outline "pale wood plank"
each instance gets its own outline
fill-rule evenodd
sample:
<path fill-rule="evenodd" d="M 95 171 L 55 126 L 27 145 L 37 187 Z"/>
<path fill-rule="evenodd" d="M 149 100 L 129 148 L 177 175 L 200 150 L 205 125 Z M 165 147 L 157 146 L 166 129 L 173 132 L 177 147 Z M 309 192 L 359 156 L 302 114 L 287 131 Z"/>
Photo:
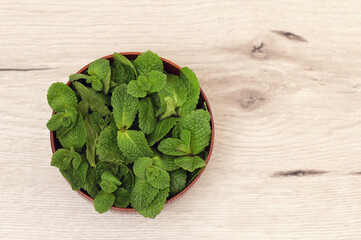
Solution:
<path fill-rule="evenodd" d="M 361 172 L 361 148 L 358 140 L 361 133 L 361 49 L 359 45 L 361 34 L 361 1 L 256 1 L 67 1 L 4 1 L 0 2 L 0 180 L 2 191 L 0 202 L 0 236 L 5 239 L 179 239 L 361 239 L 361 175 L 352 173 Z M 148 49 L 152 50 L 182 66 L 189 66 L 196 72 L 212 106 L 216 122 L 216 143 L 210 164 L 197 184 L 182 198 L 169 206 L 153 221 L 137 215 L 123 215 L 115 211 L 100 215 L 93 210 L 93 206 L 73 192 L 58 172 L 49 165 L 51 155 L 48 132 L 45 125 L 51 113 L 46 101 L 46 92 L 49 85 L 56 81 L 66 82 L 67 76 L 94 59 L 118 51 L 143 51 Z M 276 34 L 272 30 L 290 32 L 300 36 L 307 41 L 299 41 Z"/>

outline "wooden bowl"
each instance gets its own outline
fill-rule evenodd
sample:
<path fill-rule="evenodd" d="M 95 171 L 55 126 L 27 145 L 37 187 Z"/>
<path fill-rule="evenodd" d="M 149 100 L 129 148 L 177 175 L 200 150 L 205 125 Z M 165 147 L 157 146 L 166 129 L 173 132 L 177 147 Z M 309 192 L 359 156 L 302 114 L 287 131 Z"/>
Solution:
<path fill-rule="evenodd" d="M 210 159 L 212 153 L 214 142 L 214 136 L 215 132 L 214 127 L 214 121 L 210 105 L 207 98 L 202 89 L 200 91 L 200 102 L 205 102 L 208 108 L 211 118 L 211 126 L 212 132 L 211 136 L 210 145 L 206 148 L 209 152 L 207 157 L 206 164 L 207 165 Z M 179 75 L 181 67 L 174 63 L 164 58 L 162 59 L 166 72 L 172 74 Z M 166 201 L 166 204 L 171 202 L 175 200 L 185 193 L 189 189 L 194 185 L 204 171 L 205 166 L 195 179 L 184 189 L 179 193 Z M 55 135 L 55 131 L 50 131 L 50 138 L 51 148 L 53 153 L 58 149 L 62 147 Z M 134 60 L 137 56 L 141 54 L 141 52 L 124 52 L 119 54 L 121 54 L 130 60 Z M 123 208 L 112 206 L 112 209 L 121 211 L 126 212 L 135 212 L 136 210 L 132 208 Z M 88 195 L 83 189 L 77 191 L 84 197 L 90 201 L 93 201 L 93 198 Z M 111 55 L 105 56 L 102 58 L 107 59 L 111 62 L 113 61 L 113 54 Z M 89 65 L 89 64 L 79 70 L 77 73 L 82 73 L 86 71 Z M 67 85 L 71 86 L 71 81 L 67 81 Z M 51 114 L 55 114 L 54 112 Z"/>

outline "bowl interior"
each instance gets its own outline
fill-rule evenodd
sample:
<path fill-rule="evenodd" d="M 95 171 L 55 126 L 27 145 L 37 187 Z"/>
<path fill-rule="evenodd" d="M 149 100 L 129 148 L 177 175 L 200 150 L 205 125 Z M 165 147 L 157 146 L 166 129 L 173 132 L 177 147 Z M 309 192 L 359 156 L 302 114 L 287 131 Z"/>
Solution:
<path fill-rule="evenodd" d="M 213 149 L 214 139 L 214 124 L 212 112 L 208 101 L 204 93 L 201 88 L 201 92 L 197 108 L 201 108 L 205 102 L 210 113 L 211 119 L 211 126 L 212 132 L 210 145 L 206 149 L 208 152 L 207 160 L 206 161 L 206 166 L 208 163 Z M 162 58 L 164 66 L 165 72 L 172 74 L 179 75 L 181 68 L 176 64 L 166 59 Z M 50 131 L 50 138 L 52 151 L 53 153 L 58 149 L 63 148 L 54 133 L 56 132 Z M 173 201 L 178 198 L 190 188 L 198 179 L 203 172 L 205 168 L 203 168 L 196 178 L 184 189 L 179 193 L 171 198 L 168 199 L 166 203 Z M 134 60 L 141 52 L 125 52 L 123 53 L 119 53 L 126 57 L 130 60 Z M 79 192 L 82 196 L 91 201 L 94 199 L 88 195 L 85 190 L 79 190 Z M 121 208 L 113 206 L 112 209 L 130 212 L 136 209 L 130 208 Z M 83 73 L 88 69 L 89 63 L 77 72 L 78 73 Z M 108 59 L 112 63 L 113 59 L 113 55 L 109 55 L 102 58 Z M 67 85 L 71 86 L 71 82 L 68 80 Z"/>

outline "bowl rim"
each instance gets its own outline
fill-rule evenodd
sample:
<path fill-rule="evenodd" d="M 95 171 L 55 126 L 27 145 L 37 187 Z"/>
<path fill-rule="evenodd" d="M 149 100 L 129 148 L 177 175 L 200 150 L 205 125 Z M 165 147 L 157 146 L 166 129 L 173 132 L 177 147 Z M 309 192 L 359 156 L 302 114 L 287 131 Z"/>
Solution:
<path fill-rule="evenodd" d="M 176 195 L 166 201 L 166 205 L 176 200 L 191 188 L 200 177 L 204 171 L 208 164 L 213 150 L 215 133 L 214 120 L 211 108 L 208 100 L 205 94 L 200 87 L 200 92 L 207 106 L 211 119 L 211 138 L 210 142 L 208 155 L 207 157 L 206 164 L 200 172 L 188 185 L 188 186 Z M 55 146 L 55 131 L 50 131 L 50 141 L 51 147 L 53 154 L 57 150 Z M 136 212 L 135 208 L 123 208 L 117 207 L 113 205 L 110 209 L 126 212 Z M 179 70 L 182 68 L 180 66 L 165 58 L 161 57 L 162 61 L 166 63 Z M 94 199 L 86 193 L 81 189 L 76 191 L 86 199 L 92 202 Z M 120 52 L 120 54 L 126 57 L 129 56 L 137 56 L 141 54 L 141 52 Z M 90 63 L 80 69 L 77 73 L 83 73 L 88 67 Z M 100 58 L 107 59 L 113 59 L 113 54 L 110 54 Z M 68 86 L 71 84 L 71 80 L 66 83 Z M 56 113 L 53 110 L 52 115 Z"/>

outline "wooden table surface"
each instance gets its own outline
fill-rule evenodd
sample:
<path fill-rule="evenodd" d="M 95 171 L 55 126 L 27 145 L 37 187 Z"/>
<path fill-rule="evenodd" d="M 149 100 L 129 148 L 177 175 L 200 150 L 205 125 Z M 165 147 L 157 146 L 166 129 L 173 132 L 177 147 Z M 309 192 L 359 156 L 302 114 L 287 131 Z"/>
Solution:
<path fill-rule="evenodd" d="M 210 0 L 166 1 L 110 1 L 0 0 L 0 239 L 258 239 L 361 239 L 361 45 L 361 1 L 281 0 L 260 1 Z M 51 113 L 46 100 L 47 88 L 55 81 L 66 82 L 68 76 L 96 58 L 118 51 L 144 51 L 149 49 L 180 65 L 192 68 L 196 73 L 213 109 L 216 128 L 215 148 L 210 163 L 200 180 L 180 199 L 170 205 L 154 220 L 135 214 L 126 215 L 113 211 L 101 215 L 95 212 L 92 205 L 71 189 L 56 168 L 50 166 L 51 154 L 48 131 L 45 125 Z"/>

